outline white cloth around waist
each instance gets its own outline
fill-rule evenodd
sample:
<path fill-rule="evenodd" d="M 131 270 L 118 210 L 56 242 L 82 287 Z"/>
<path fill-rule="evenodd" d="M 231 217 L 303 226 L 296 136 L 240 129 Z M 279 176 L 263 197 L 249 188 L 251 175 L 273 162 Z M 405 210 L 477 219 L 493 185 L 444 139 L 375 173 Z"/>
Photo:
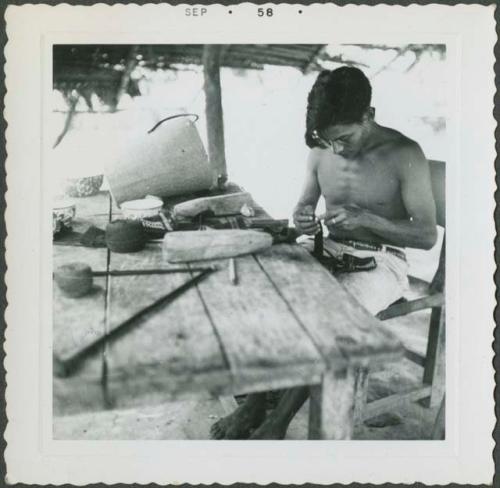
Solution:
<path fill-rule="evenodd" d="M 374 257 L 377 265 L 373 270 L 335 274 L 336 278 L 356 299 L 363 306 L 371 313 L 375 315 L 408 293 L 409 289 L 408 274 L 408 263 L 399 257 L 383 250 L 376 251 L 370 250 L 360 250 L 341 242 L 337 242 L 327 236 L 324 240 L 324 251 L 339 259 L 346 253 L 361 258 Z M 314 238 L 309 237 L 300 243 L 311 252 L 314 247 Z M 404 249 L 390 246 L 403 252 Z"/>

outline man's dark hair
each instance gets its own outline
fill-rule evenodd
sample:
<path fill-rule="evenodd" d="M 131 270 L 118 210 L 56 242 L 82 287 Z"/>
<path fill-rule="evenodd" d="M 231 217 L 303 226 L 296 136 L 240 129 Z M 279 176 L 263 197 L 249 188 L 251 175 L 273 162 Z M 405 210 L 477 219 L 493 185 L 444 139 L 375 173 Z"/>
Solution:
<path fill-rule="evenodd" d="M 324 70 L 318 76 L 308 96 L 308 101 L 306 121 L 306 144 L 310 147 L 321 147 L 321 142 L 314 138 L 313 132 L 322 130 L 331 125 L 355 123 L 360 122 L 364 113 L 370 106 L 372 89 L 369 80 L 362 71 L 357 68 L 344 66 L 332 71 Z"/>

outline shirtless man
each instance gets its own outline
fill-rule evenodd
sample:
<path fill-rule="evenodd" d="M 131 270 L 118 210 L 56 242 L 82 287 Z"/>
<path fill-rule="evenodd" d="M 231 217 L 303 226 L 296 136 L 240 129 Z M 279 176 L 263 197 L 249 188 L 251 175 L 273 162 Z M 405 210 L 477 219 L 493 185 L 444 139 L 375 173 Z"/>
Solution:
<path fill-rule="evenodd" d="M 338 279 L 366 309 L 375 315 L 402 296 L 407 288 L 407 266 L 404 247 L 431 249 L 437 238 L 434 203 L 427 160 L 418 144 L 395 130 L 380 126 L 374 121 L 374 110 L 371 106 L 371 85 L 363 72 L 356 68 L 342 67 L 333 71 L 323 71 L 318 77 L 309 95 L 306 124 L 306 143 L 311 149 L 308 161 L 304 189 L 294 212 L 294 222 L 297 230 L 303 234 L 314 235 L 320 230 L 320 219 L 330 231 L 324 241 L 324 249 L 333 256 L 340 257 L 346 253 L 360 257 L 374 257 L 377 266 L 373 270 L 339 274 Z M 309 387 L 300 387 L 285 391 L 273 413 L 265 417 L 265 393 L 249 395 L 244 403 L 233 414 L 218 421 L 212 428 L 212 438 L 284 439 L 290 421 L 309 396 Z M 326 212 L 316 218 L 314 212 L 320 196 L 325 198 Z"/>

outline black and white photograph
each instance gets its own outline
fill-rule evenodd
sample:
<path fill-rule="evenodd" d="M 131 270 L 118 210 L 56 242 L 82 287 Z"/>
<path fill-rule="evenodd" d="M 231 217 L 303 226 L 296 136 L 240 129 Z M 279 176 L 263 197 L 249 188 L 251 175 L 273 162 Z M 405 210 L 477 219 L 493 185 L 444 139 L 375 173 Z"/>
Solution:
<path fill-rule="evenodd" d="M 492 470 L 494 415 L 494 191 L 494 10 L 484 6 L 354 6 L 244 3 L 240 5 L 168 5 L 19 6 L 7 9 L 6 83 L 7 205 L 6 407 L 8 416 L 6 462 L 11 483 L 283 483 L 487 483 Z"/>
<path fill-rule="evenodd" d="M 53 255 L 54 433 L 55 439 L 443 439 L 445 435 L 445 181 L 447 153 L 446 121 L 446 46 L 442 44 L 240 45 L 53 45 L 53 128 L 57 130 L 50 159 L 54 167 Z"/>

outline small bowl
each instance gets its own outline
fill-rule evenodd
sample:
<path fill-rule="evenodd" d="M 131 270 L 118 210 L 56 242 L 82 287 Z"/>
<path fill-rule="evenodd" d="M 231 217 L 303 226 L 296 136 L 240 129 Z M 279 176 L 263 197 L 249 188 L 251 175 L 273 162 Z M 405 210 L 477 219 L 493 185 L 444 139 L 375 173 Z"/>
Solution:
<path fill-rule="evenodd" d="M 52 211 L 53 219 L 53 235 L 55 235 L 61 231 L 66 228 L 70 229 L 72 225 L 73 220 L 76 214 L 76 207 L 74 203 L 69 200 L 59 200 L 61 201 L 54 202 Z"/>
<path fill-rule="evenodd" d="M 157 197 L 145 197 L 147 198 L 123 202 L 120 207 L 124 218 L 128 220 L 140 220 L 144 218 L 154 217 L 159 214 L 163 206 L 163 201 Z"/>

